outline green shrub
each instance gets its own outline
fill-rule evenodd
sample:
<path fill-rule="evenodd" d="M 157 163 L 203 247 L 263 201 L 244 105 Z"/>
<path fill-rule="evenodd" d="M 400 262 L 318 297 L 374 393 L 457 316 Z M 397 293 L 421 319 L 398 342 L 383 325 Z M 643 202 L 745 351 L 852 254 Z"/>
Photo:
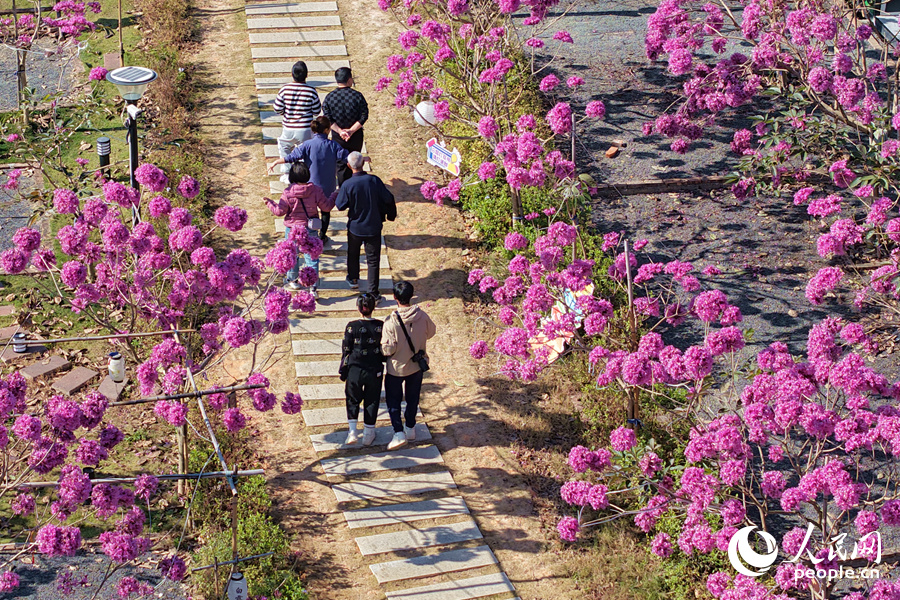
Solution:
<path fill-rule="evenodd" d="M 272 597 L 277 590 L 281 598 L 288 600 L 307 600 L 307 595 L 299 576 L 291 567 L 289 555 L 289 542 L 283 530 L 265 513 L 252 512 L 238 519 L 237 550 L 239 558 L 272 552 L 276 555 L 240 563 L 234 568 L 243 573 L 247 581 L 250 595 Z M 203 531 L 202 536 L 208 541 L 194 556 L 193 562 L 199 566 L 232 560 L 232 533 L 230 529 L 213 532 Z M 194 580 L 197 591 L 207 597 L 215 597 L 215 590 L 223 590 L 229 573 L 229 566 L 218 569 L 218 578 L 214 568 L 195 573 Z"/>

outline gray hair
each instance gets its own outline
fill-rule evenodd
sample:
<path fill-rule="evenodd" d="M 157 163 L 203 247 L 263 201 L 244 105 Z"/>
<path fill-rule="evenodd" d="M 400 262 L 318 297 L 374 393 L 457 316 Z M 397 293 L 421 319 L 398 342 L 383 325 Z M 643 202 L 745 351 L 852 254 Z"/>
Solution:
<path fill-rule="evenodd" d="M 347 163 L 350 168 L 355 171 L 361 171 L 364 163 L 364 158 L 360 152 L 353 151 L 349 154 L 346 160 Z"/>

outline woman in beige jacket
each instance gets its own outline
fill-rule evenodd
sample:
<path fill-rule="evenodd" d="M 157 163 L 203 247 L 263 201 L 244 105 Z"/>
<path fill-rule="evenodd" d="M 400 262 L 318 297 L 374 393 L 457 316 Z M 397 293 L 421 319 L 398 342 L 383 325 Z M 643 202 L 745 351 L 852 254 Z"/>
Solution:
<path fill-rule="evenodd" d="M 424 374 L 419 363 L 413 358 L 420 350 L 423 359 L 427 362 L 426 342 L 436 334 L 436 326 L 429 316 L 417 306 L 411 305 L 414 290 L 410 282 L 398 281 L 393 288 L 393 295 L 399 306 L 398 310 L 385 320 L 382 335 L 382 354 L 386 357 L 385 398 L 390 419 L 395 433 L 387 448 L 390 450 L 401 447 L 415 440 L 415 427 L 421 389 Z M 401 420 L 401 402 L 406 399 L 406 408 Z"/>

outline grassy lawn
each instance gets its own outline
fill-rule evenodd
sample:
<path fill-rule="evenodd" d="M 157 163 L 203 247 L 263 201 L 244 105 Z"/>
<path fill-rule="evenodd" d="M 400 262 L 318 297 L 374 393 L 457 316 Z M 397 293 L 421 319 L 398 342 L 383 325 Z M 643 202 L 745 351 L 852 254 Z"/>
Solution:
<path fill-rule="evenodd" d="M 112 162 L 127 161 L 128 149 L 119 105 L 108 111 L 103 111 L 79 128 L 68 144 L 60 150 L 63 163 L 75 172 L 81 169 L 75 162 L 75 158 L 85 158 L 91 161 L 87 168 L 95 167 L 97 163 L 95 143 L 97 137 L 106 136 L 112 139 Z M 114 2 L 102 2 L 102 13 L 86 15 L 98 25 L 96 31 L 83 34 L 77 42 L 88 44 L 80 53 L 80 62 L 85 65 L 84 76 L 77 79 L 84 81 L 90 68 L 104 65 L 103 55 L 109 53 L 117 54 L 119 46 L 117 29 L 118 17 L 118 5 Z M 141 39 L 141 32 L 135 27 L 137 19 L 132 15 L 133 5 L 132 0 L 123 0 L 123 40 L 126 64 L 139 64 L 141 59 L 137 47 Z M 12 150 L 12 145 L 0 141 L 0 162 L 17 162 L 21 160 Z M 118 95 L 114 85 L 106 82 L 92 85 L 99 85 L 105 102 Z M 58 113 L 62 118 L 78 116 L 67 113 L 66 106 L 61 106 Z M 11 0 L 0 0 L 0 9 L 9 9 L 12 5 Z M 17 2 L 17 8 L 32 7 L 32 2 Z M 38 43 L 40 47 L 50 46 L 47 41 Z M 37 60 L 29 55 L 29 61 Z"/>

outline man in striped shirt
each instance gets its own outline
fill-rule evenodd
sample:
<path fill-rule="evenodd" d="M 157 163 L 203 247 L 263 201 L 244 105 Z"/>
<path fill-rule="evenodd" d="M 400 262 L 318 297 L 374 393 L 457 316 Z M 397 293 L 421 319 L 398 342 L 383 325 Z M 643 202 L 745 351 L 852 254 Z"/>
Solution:
<path fill-rule="evenodd" d="M 282 116 L 282 131 L 278 141 L 279 154 L 281 158 L 287 157 L 293 149 L 312 137 L 310 126 L 312 121 L 321 111 L 321 105 L 318 94 L 314 88 L 306 83 L 308 71 L 305 62 L 299 61 L 293 65 L 292 72 L 293 82 L 285 85 L 278 91 L 274 104 L 274 111 Z"/>

